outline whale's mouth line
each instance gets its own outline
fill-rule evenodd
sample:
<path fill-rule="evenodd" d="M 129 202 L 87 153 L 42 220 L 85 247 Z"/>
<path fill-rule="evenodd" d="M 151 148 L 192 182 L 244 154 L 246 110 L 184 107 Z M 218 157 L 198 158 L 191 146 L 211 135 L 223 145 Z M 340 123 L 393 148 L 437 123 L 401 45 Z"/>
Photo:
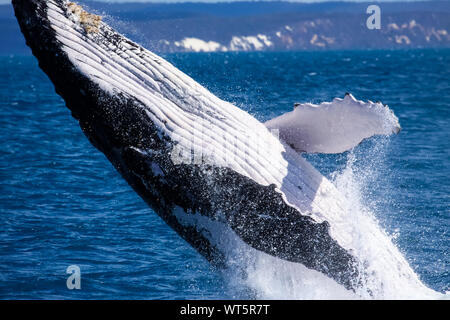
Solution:
<path fill-rule="evenodd" d="M 297 104 L 292 112 L 262 124 L 244 111 L 218 98 L 168 62 L 121 35 L 104 23 L 100 17 L 89 13 L 75 3 L 59 0 L 13 0 L 16 17 L 27 42 L 42 69 L 49 77 L 91 143 L 104 154 L 128 183 L 170 227 L 214 265 L 226 268 L 228 258 L 223 248 L 226 244 L 212 226 L 219 222 L 242 242 L 255 250 L 320 272 L 346 288 L 356 292 L 364 286 L 367 276 L 360 260 L 352 250 L 349 227 L 342 215 L 343 208 L 338 190 L 295 151 L 340 153 L 374 134 L 383 134 L 398 126 L 398 119 L 393 115 L 386 126 L 380 129 L 379 118 L 388 113 L 388 108 L 376 103 L 359 101 L 350 95 L 320 105 Z M 304 120 L 304 128 L 314 128 L 307 123 L 315 119 L 327 122 L 324 115 L 333 114 L 339 119 L 341 115 L 337 106 L 354 112 L 365 121 L 365 126 L 352 126 L 353 138 L 340 141 L 328 132 L 316 136 L 317 140 L 303 141 L 297 139 L 295 125 Z M 275 137 L 269 129 L 279 130 L 279 137 Z M 299 132 L 307 137 L 313 131 Z M 369 136 L 363 130 L 372 127 Z M 295 139 L 291 149 L 289 139 Z M 326 144 L 333 137 L 333 143 Z"/>

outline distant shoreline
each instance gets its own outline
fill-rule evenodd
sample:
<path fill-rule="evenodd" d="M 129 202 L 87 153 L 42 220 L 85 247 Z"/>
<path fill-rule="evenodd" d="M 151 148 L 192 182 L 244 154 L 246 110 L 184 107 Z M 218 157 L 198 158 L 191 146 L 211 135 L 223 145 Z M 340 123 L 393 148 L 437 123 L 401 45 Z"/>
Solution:
<path fill-rule="evenodd" d="M 149 49 L 159 53 L 182 52 L 274 51 L 315 51 L 338 50 L 410 49 L 419 48 L 450 48 L 450 1 L 438 1 L 386 2 L 378 3 L 381 9 L 381 30 L 369 30 L 366 26 L 366 21 L 369 16 L 366 12 L 367 6 L 377 2 L 335 2 L 301 3 L 283 1 L 229 2 L 209 3 L 197 2 L 175 3 L 114 3 L 79 1 L 99 14 L 117 29 Z M 4 56 L 9 54 L 30 55 L 29 50 L 26 46 L 14 16 L 11 4 L 0 4 L 0 55 Z"/>

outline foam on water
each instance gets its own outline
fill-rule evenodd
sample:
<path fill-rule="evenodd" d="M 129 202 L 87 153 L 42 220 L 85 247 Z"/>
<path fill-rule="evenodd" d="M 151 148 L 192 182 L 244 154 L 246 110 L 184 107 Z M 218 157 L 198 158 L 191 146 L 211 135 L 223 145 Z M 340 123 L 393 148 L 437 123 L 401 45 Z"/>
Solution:
<path fill-rule="evenodd" d="M 368 184 L 376 184 L 379 173 L 384 157 L 386 139 L 379 139 L 369 150 L 365 150 L 364 154 L 367 158 L 361 162 L 357 161 L 357 152 L 349 152 L 345 169 L 332 173 L 332 181 L 345 198 L 346 210 L 345 214 L 347 219 L 352 222 L 354 252 L 364 263 L 359 267 L 366 272 L 367 276 L 363 279 L 364 285 L 356 293 L 348 290 L 331 279 L 318 272 L 307 268 L 300 264 L 288 262 L 271 256 L 253 249 L 238 240 L 229 241 L 230 245 L 229 259 L 231 268 L 225 275 L 232 288 L 237 288 L 244 283 L 253 291 L 256 298 L 267 299 L 431 299 L 448 298 L 448 296 L 432 290 L 425 286 L 392 241 L 392 236 L 388 235 L 381 227 L 375 216 L 376 206 L 365 193 L 369 191 Z"/>

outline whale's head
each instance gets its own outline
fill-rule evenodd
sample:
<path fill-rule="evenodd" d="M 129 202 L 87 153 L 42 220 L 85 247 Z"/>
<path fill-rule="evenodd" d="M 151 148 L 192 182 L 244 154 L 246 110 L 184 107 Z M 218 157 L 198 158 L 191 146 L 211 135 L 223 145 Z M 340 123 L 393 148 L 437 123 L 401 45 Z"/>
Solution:
<path fill-rule="evenodd" d="M 13 0 L 15 12 L 26 41 L 39 61 L 39 65 L 54 83 L 56 92 L 63 97 L 74 118 L 78 120 L 82 129 L 94 145 L 107 155 L 113 161 L 108 153 L 131 150 L 147 153 L 165 151 L 174 163 L 205 163 L 230 168 L 242 174 L 248 171 L 247 159 L 260 157 L 258 146 L 261 141 L 277 152 L 283 152 L 283 147 L 264 125 L 244 111 L 219 98 L 165 60 L 126 38 L 104 23 L 100 16 L 89 13 L 77 4 L 64 0 Z M 238 163 L 228 159 L 240 153 L 246 153 L 243 157 L 239 156 Z M 254 178 L 261 183 L 268 184 L 262 176 Z M 203 158 L 199 161 L 197 154 Z"/>

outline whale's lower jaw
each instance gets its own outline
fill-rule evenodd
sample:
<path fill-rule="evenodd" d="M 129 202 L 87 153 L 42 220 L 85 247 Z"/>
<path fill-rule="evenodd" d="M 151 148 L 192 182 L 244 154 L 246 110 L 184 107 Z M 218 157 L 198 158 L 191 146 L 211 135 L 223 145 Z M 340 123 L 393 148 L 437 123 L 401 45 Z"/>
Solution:
<path fill-rule="evenodd" d="M 139 195 L 154 209 L 161 218 L 214 265 L 226 266 L 226 257 L 223 248 L 212 242 L 207 230 L 186 223 L 175 213 L 180 207 L 185 215 L 200 215 L 228 225 L 237 236 L 252 247 L 282 259 L 303 264 L 307 267 L 324 273 L 349 289 L 354 289 L 360 285 L 356 259 L 339 245 L 330 235 L 328 224 L 315 222 L 312 218 L 302 215 L 294 208 L 287 204 L 273 186 L 263 186 L 231 169 L 207 164 L 195 165 L 173 164 L 170 154 L 175 142 L 161 132 L 156 125 L 146 116 L 144 104 L 132 95 L 106 92 L 92 79 L 83 75 L 71 62 L 56 37 L 46 13 L 46 2 L 35 0 L 13 0 L 14 9 L 22 31 L 40 66 L 54 84 L 57 93 L 62 96 L 73 115 L 79 122 L 81 128 L 94 146 L 104 153 L 114 166 Z M 123 37 L 117 33 L 114 37 Z"/>

